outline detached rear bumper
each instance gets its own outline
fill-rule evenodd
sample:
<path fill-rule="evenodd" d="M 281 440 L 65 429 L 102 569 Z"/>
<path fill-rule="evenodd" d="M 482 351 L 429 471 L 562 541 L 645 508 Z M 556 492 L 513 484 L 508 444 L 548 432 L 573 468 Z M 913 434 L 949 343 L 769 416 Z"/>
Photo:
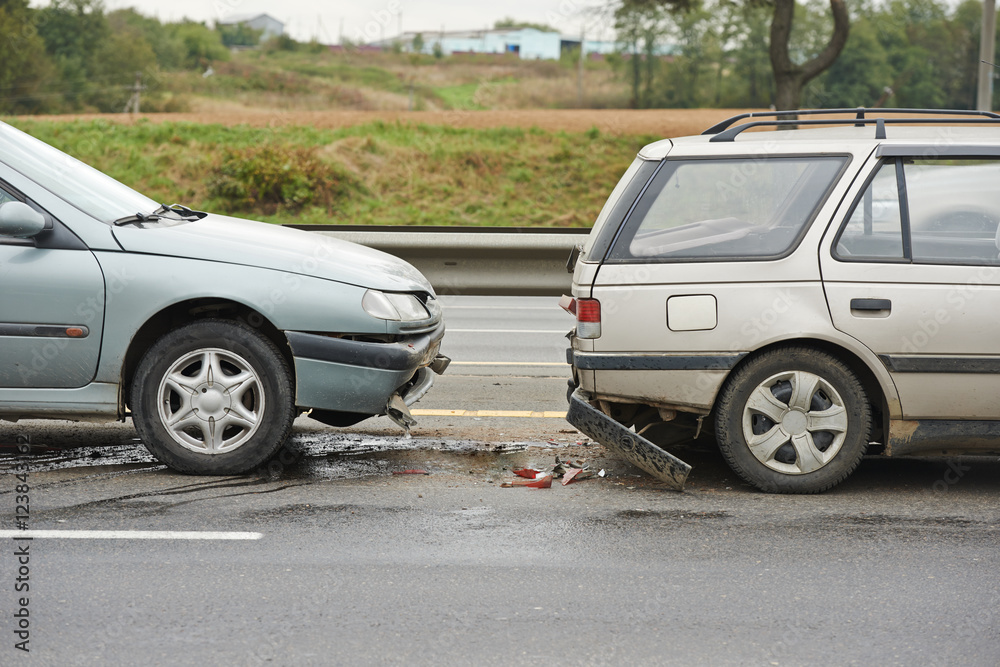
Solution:
<path fill-rule="evenodd" d="M 429 389 L 433 381 L 431 372 L 422 371 L 417 382 L 410 384 L 421 369 L 429 368 L 439 374 L 444 372 L 450 360 L 438 354 L 445 329 L 443 323 L 430 332 L 403 338 L 393 343 L 364 342 L 293 331 L 285 332 L 293 354 L 296 378 L 296 405 L 301 408 L 376 415 L 383 412 L 390 397 L 399 390 L 409 405 Z"/>
<path fill-rule="evenodd" d="M 630 430 L 623 425 L 589 404 L 589 398 L 585 392 L 577 388 L 569 397 L 569 410 L 566 418 L 569 423 L 619 456 L 675 489 L 681 492 L 692 467 L 668 453 L 644 437 Z"/>

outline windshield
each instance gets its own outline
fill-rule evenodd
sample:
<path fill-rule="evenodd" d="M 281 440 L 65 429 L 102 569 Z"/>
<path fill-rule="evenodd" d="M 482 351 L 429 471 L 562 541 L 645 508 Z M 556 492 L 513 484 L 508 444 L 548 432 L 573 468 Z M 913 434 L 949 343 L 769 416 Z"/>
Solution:
<path fill-rule="evenodd" d="M 108 223 L 127 215 L 152 212 L 158 207 L 157 203 L 103 173 L 31 136 L 0 121 L 0 158 L 5 164 L 85 213 L 101 221 Z"/>

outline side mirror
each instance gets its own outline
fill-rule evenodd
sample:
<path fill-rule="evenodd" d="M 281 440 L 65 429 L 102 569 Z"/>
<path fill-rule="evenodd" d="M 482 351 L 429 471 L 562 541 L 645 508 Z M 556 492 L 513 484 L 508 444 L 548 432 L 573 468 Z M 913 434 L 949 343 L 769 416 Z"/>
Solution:
<path fill-rule="evenodd" d="M 0 236 L 5 236 L 19 238 L 28 238 L 33 237 L 42 231 L 45 226 L 45 217 L 25 204 L 17 201 L 10 201 L 0 205 Z"/>

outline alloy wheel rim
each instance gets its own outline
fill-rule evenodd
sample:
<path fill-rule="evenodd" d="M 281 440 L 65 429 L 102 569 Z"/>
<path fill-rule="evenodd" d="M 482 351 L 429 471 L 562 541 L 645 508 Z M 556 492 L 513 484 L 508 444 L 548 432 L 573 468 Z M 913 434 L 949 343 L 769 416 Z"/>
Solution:
<path fill-rule="evenodd" d="M 190 352 L 173 363 L 161 379 L 157 392 L 159 418 L 172 439 L 186 449 L 202 454 L 216 455 L 233 451 L 247 442 L 258 430 L 266 406 L 260 377 L 251 365 L 238 354 L 218 348 L 206 348 Z"/>

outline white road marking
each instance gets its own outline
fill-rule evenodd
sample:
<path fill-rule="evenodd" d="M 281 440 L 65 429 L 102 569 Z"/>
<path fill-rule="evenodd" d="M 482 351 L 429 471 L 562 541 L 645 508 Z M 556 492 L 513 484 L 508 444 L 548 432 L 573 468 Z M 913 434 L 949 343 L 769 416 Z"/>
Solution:
<path fill-rule="evenodd" d="M 450 365 L 483 366 L 536 366 L 559 367 L 564 367 L 568 365 L 564 362 L 510 362 L 488 361 L 452 361 Z"/>
<path fill-rule="evenodd" d="M 411 413 L 415 416 L 460 417 L 479 417 L 534 418 L 557 419 L 565 419 L 566 411 L 533 411 L 527 410 L 523 411 L 509 410 L 453 410 L 431 409 L 411 409 Z"/>
<path fill-rule="evenodd" d="M 253 532 L 180 531 L 109 530 L 0 530 L 0 538 L 64 539 L 121 539 L 162 540 L 258 540 L 263 537 L 263 533 Z"/>
<path fill-rule="evenodd" d="M 447 333 L 528 333 L 551 334 L 558 334 L 565 335 L 568 329 L 550 330 L 521 329 L 519 330 L 497 329 L 454 329 L 448 328 Z"/>

